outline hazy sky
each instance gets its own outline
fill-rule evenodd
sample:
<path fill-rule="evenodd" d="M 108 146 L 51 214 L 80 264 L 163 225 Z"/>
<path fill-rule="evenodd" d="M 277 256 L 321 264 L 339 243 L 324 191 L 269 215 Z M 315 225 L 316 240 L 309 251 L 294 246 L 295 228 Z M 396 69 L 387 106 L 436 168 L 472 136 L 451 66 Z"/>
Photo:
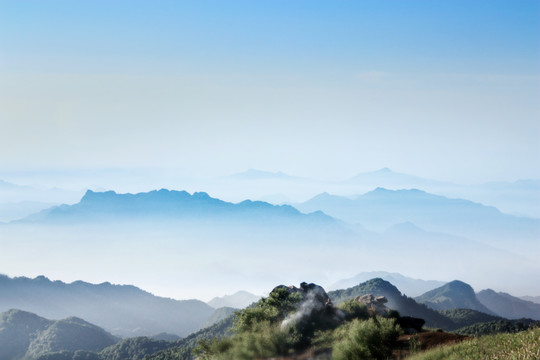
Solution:
<path fill-rule="evenodd" d="M 0 1 L 0 169 L 97 168 L 158 166 L 191 175 L 223 175 L 254 168 L 320 178 L 341 178 L 387 166 L 397 171 L 446 180 L 465 182 L 540 177 L 540 1 L 262 1 L 166 1 L 107 0 L 77 1 Z"/>

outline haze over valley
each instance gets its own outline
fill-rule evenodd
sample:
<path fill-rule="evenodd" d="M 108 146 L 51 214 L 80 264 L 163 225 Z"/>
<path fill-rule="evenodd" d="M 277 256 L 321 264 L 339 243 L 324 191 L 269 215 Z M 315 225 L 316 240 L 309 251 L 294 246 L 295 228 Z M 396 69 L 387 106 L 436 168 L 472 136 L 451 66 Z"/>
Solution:
<path fill-rule="evenodd" d="M 18 1 L 0 0 L 0 360 L 156 360 L 349 359 L 423 359 L 424 350 L 448 351 L 460 359 L 472 349 L 491 350 L 491 358 L 508 359 L 492 352 L 502 345 L 504 354 L 540 354 L 537 342 L 540 322 L 540 19 L 540 1 L 466 1 L 328 1 L 166 0 Z"/>
<path fill-rule="evenodd" d="M 162 189 L 132 194 L 89 190 L 76 203 L 53 206 L 3 224 L 0 229 L 3 240 L 2 262 L 12 269 L 7 274 L 11 276 L 45 276 L 64 281 L 82 280 L 97 283 L 108 281 L 118 284 L 132 284 L 158 295 L 181 299 L 196 298 L 208 300 L 240 289 L 261 295 L 273 284 L 309 278 L 327 286 L 363 271 L 383 270 L 397 272 L 420 279 L 446 281 L 459 278 L 479 288 L 490 288 L 519 296 L 539 294 L 540 288 L 528 280 L 540 274 L 535 254 L 539 252 L 540 219 L 506 214 L 494 207 L 471 201 L 432 194 L 417 188 L 405 188 L 413 178 L 418 186 L 423 184 L 418 177 L 397 174 L 388 169 L 384 169 L 353 183 L 356 188 L 374 186 L 372 190 L 359 195 L 339 196 L 323 192 L 302 203 L 287 205 L 276 205 L 263 201 L 228 202 L 204 193 Z M 269 177 L 268 173 L 250 171 L 227 179 L 228 186 L 250 190 Z M 307 180 L 276 174 L 277 179 L 286 178 L 282 190 L 290 183 L 306 184 Z M 375 186 L 376 182 L 399 191 Z M 405 183 L 400 188 L 397 178 Z M 26 188 L 30 195 L 34 189 Z"/>

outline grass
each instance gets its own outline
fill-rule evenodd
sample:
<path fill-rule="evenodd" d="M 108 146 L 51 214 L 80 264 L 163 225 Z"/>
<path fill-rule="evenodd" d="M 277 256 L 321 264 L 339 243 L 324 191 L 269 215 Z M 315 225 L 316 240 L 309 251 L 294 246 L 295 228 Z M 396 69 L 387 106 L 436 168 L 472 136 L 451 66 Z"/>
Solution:
<path fill-rule="evenodd" d="M 540 359 L 540 327 L 534 329 L 514 334 L 502 334 L 485 336 L 465 341 L 459 344 L 444 346 L 413 355 L 408 360 L 462 360 L 470 359 L 497 360 L 536 360 Z"/>

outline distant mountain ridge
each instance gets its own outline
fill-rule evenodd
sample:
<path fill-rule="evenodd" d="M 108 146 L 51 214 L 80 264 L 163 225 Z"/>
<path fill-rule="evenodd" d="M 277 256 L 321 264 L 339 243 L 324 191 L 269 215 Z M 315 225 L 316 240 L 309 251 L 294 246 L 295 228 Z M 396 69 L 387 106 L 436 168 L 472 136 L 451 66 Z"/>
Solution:
<path fill-rule="evenodd" d="M 231 295 L 225 295 L 221 297 L 216 297 L 207 302 L 208 304 L 216 309 L 224 307 L 229 307 L 233 308 L 240 309 L 244 308 L 259 300 L 261 297 L 250 293 L 246 291 L 239 291 Z"/>
<path fill-rule="evenodd" d="M 73 221 L 101 221 L 120 218 L 133 219 L 193 219 L 200 218 L 209 219 L 213 218 L 250 220 L 277 221 L 292 219 L 299 221 L 334 222 L 332 218 L 319 211 L 308 214 L 303 214 L 292 206 L 284 205 L 273 205 L 265 202 L 246 200 L 235 204 L 211 197 L 206 192 L 197 192 L 190 194 L 185 191 L 179 191 L 162 189 L 143 193 L 131 194 L 119 194 L 113 191 L 99 192 L 88 190 L 79 203 L 72 205 L 61 205 L 28 217 L 18 222 Z"/>
<path fill-rule="evenodd" d="M 184 336 L 200 329 L 214 312 L 213 308 L 200 300 L 175 300 L 155 296 L 134 286 L 126 285 L 114 285 L 107 283 L 97 285 L 79 281 L 69 284 L 58 281 L 51 281 L 42 275 L 34 279 L 24 278 L 10 278 L 4 275 L 0 275 L 0 312 L 15 308 L 31 312 L 47 318 L 58 319 L 73 316 L 79 317 L 99 326 L 116 335 L 127 336 L 152 335 L 164 332 Z"/>
<path fill-rule="evenodd" d="M 490 289 L 485 289 L 476 294 L 479 301 L 493 312 L 508 319 L 530 318 L 534 320 L 540 320 L 540 304 L 518 298 L 502 292 L 496 292 Z"/>
<path fill-rule="evenodd" d="M 470 309 L 493 315 L 497 315 L 485 306 L 478 300 L 472 287 L 464 282 L 458 280 L 454 280 L 440 287 L 427 292 L 424 294 L 415 298 L 417 302 L 422 303 L 436 310 L 465 309 Z"/>
<path fill-rule="evenodd" d="M 456 327 L 453 321 L 436 311 L 429 308 L 426 305 L 417 303 L 414 299 L 403 295 L 393 284 L 380 278 L 374 278 L 353 287 L 339 290 L 329 291 L 328 295 L 335 304 L 363 295 L 371 294 L 375 296 L 385 296 L 388 301 L 387 306 L 398 311 L 403 316 L 409 316 L 423 318 L 426 322 L 426 326 L 434 327 L 438 327 L 446 329 L 452 329 Z"/>
<path fill-rule="evenodd" d="M 519 297 L 520 299 L 532 302 L 538 304 L 540 304 L 540 296 L 531 296 L 525 295 L 527 296 L 523 296 Z"/>
<path fill-rule="evenodd" d="M 506 236 L 516 237 L 529 240 L 536 239 L 540 236 L 540 219 L 518 217 L 502 213 L 494 207 L 487 206 L 464 199 L 453 199 L 416 189 L 398 190 L 390 190 L 383 188 L 378 188 L 367 193 L 350 198 L 322 193 L 303 203 L 293 205 L 303 212 L 322 211 L 326 214 L 350 223 L 359 223 L 371 230 L 384 230 L 396 224 L 409 222 L 425 230 L 475 238 L 490 239 Z"/>
<path fill-rule="evenodd" d="M 391 273 L 383 271 L 371 271 L 369 272 L 362 272 L 350 278 L 341 280 L 333 284 L 328 288 L 333 289 L 342 289 L 355 286 L 356 285 L 374 278 L 380 278 L 393 284 L 405 294 L 409 296 L 416 296 L 438 287 L 444 284 L 444 282 L 435 280 L 426 280 L 409 278 L 398 273 Z"/>
<path fill-rule="evenodd" d="M 381 187 L 398 188 L 415 187 L 438 186 L 443 186 L 454 185 L 452 183 L 429 179 L 407 174 L 395 172 L 387 167 L 377 170 L 369 172 L 360 173 L 349 179 L 345 182 L 375 184 Z"/>
<path fill-rule="evenodd" d="M 20 185 L 4 181 L 0 179 L 0 222 L 7 222 L 19 219 L 55 205 L 63 203 L 71 203 L 76 201 L 81 197 L 81 192 L 71 191 L 55 188 L 43 188 L 34 186 Z"/>

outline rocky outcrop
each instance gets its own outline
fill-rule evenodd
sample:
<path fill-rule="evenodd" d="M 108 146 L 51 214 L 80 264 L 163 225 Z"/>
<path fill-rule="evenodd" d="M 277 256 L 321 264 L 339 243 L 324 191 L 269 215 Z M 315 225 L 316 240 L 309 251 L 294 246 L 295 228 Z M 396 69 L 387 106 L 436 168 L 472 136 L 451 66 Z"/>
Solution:
<path fill-rule="evenodd" d="M 313 327 L 317 324 L 327 323 L 327 324 L 340 322 L 343 317 L 340 311 L 335 308 L 326 292 L 321 286 L 311 283 L 302 282 L 299 287 L 281 285 L 273 289 L 272 293 L 277 293 L 285 291 L 290 295 L 294 295 L 299 298 L 294 305 L 296 310 L 285 317 L 281 325 L 282 329 L 298 325 L 301 329 L 305 329 Z"/>
<path fill-rule="evenodd" d="M 360 303 L 367 305 L 367 307 L 377 315 L 386 315 L 390 309 L 386 307 L 386 303 L 388 302 L 387 298 L 383 296 L 379 296 L 375 297 L 374 295 L 370 294 L 358 296 L 354 300 Z"/>
<path fill-rule="evenodd" d="M 299 288 L 292 285 L 290 286 L 280 285 L 274 288 L 272 292 L 276 291 L 278 289 L 285 289 L 288 293 L 293 294 L 299 294 L 304 301 L 308 298 L 316 303 L 322 305 L 319 307 L 331 306 L 332 302 L 323 287 L 313 283 L 302 282 Z"/>

